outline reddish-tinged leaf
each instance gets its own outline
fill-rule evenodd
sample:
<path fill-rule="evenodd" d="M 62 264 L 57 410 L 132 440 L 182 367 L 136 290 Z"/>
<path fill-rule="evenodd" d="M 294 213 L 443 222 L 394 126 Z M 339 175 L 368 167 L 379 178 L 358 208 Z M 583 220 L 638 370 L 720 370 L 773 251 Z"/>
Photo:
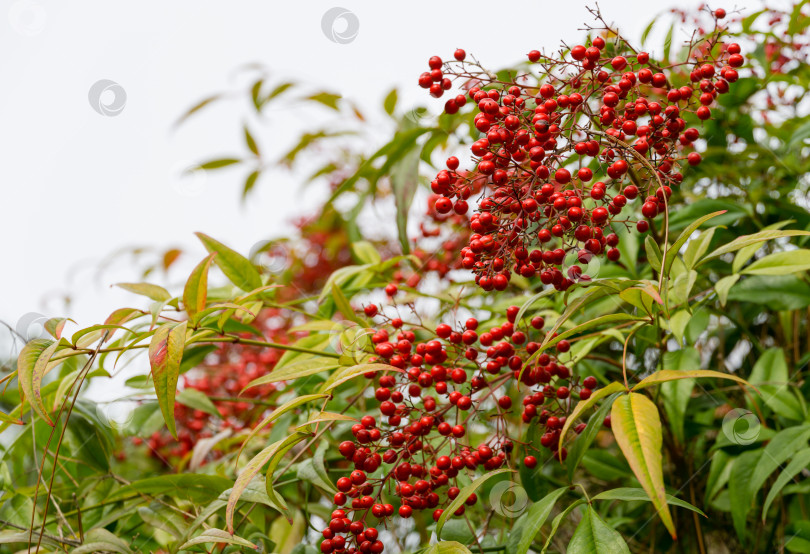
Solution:
<path fill-rule="evenodd" d="M 149 347 L 149 359 L 155 388 L 159 404 L 168 428 L 172 435 L 177 438 L 174 414 L 177 383 L 185 344 L 187 324 L 185 321 L 176 325 L 163 325 L 156 330 Z"/>
<path fill-rule="evenodd" d="M 54 424 L 47 412 L 41 397 L 41 382 L 48 368 L 48 364 L 59 343 L 43 339 L 34 339 L 24 346 L 19 355 L 17 367 L 20 384 L 24 393 L 35 412 L 53 428 Z"/>
<path fill-rule="evenodd" d="M 208 272 L 211 264 L 216 254 L 212 253 L 199 264 L 195 267 L 186 283 L 183 294 L 183 302 L 187 313 L 192 317 L 205 309 L 207 299 L 208 279 Z"/>

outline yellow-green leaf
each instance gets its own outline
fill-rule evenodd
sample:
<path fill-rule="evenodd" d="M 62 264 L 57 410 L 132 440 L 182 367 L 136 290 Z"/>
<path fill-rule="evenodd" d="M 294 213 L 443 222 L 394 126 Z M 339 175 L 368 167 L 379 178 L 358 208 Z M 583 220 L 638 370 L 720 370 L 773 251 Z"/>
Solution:
<path fill-rule="evenodd" d="M 755 388 L 745 380 L 735 375 L 709 370 L 665 370 L 658 371 L 647 377 L 632 387 L 632 391 L 641 390 L 650 386 L 679 379 L 708 378 L 714 378 L 729 379 L 750 387 Z"/>
<path fill-rule="evenodd" d="M 54 424 L 47 412 L 42 399 L 41 384 L 51 357 L 60 343 L 44 339 L 34 339 L 25 345 L 18 356 L 17 370 L 21 387 L 30 404 L 36 413 L 53 428 Z"/>
<path fill-rule="evenodd" d="M 146 283 L 118 283 L 117 286 L 126 290 L 149 298 L 158 302 L 165 302 L 171 299 L 171 294 L 164 288 L 157 285 Z"/>
<path fill-rule="evenodd" d="M 652 501 L 655 508 L 673 539 L 676 539 L 676 532 L 667 501 L 663 478 L 662 455 L 662 432 L 660 419 L 657 407 L 650 399 L 641 394 L 631 392 L 616 399 L 611 409 L 611 428 L 618 444 L 635 475 Z"/>
<path fill-rule="evenodd" d="M 223 244 L 208 236 L 202 233 L 195 233 L 210 253 L 216 254 L 214 261 L 230 281 L 239 288 L 245 291 L 251 291 L 262 286 L 261 276 L 251 262 L 246 258 Z"/>
<path fill-rule="evenodd" d="M 208 272 L 211 264 L 216 254 L 212 253 L 199 264 L 195 267 L 185 285 L 183 295 L 183 301 L 187 314 L 191 317 L 205 309 L 207 299 L 208 279 Z"/>

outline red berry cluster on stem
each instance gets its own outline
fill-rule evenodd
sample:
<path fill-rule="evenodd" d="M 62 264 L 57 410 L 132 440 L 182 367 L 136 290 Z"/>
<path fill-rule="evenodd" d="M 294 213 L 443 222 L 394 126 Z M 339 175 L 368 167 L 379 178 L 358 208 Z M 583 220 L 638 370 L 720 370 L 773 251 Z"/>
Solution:
<path fill-rule="evenodd" d="M 700 43 L 691 44 L 689 62 L 663 68 L 653 64 L 648 53 L 635 51 L 620 37 L 609 44 L 599 35 L 587 45 L 577 45 L 558 57 L 543 56 L 539 51 L 529 52 L 528 60 L 541 68 L 537 85 L 528 87 L 526 75 L 503 82 L 458 50 L 454 62 L 444 63 L 437 55 L 429 59 L 430 70 L 419 77 L 419 84 L 438 98 L 459 78 L 466 92 L 446 101 L 445 112 L 455 113 L 471 100 L 475 107 L 474 125 L 481 135 L 470 147 L 475 170 L 463 170 L 457 157 L 451 157 L 432 182 L 436 212 L 465 214 L 475 196 L 478 207 L 471 217 L 469 243 L 460 250 L 462 267 L 474 271 L 476 282 L 485 290 L 504 290 L 514 272 L 564 290 L 577 281 L 590 279 L 585 266 L 597 255 L 618 262 L 619 225 L 646 233 L 653 219 L 667 211 L 667 200 L 682 179 L 681 165 L 699 165 L 702 156 L 692 149 L 701 132 L 686 122 L 709 119 L 716 96 L 726 93 L 739 76 L 737 70 L 745 62 L 737 43 L 715 48 L 721 32 L 719 28 Z M 629 207 L 639 199 L 642 219 Z"/>

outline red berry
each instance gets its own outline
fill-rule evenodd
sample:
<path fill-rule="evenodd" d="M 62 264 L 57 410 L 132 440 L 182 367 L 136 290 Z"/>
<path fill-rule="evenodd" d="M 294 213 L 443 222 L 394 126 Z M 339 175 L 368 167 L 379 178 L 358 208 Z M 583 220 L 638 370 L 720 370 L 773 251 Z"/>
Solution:
<path fill-rule="evenodd" d="M 530 469 L 536 467 L 537 463 L 537 459 L 533 456 L 529 455 L 524 458 L 523 463 L 524 461 L 524 466 Z"/>
<path fill-rule="evenodd" d="M 461 49 L 456 49 L 454 53 L 454 58 L 458 61 L 462 61 L 466 58 L 466 54 L 465 50 Z"/>

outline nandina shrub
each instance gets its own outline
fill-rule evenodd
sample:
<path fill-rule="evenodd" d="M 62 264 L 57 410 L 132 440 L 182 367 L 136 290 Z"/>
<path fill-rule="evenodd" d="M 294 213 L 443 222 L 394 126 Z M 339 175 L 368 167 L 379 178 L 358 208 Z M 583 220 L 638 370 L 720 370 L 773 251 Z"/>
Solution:
<path fill-rule="evenodd" d="M 783 13 L 772 9 L 744 16 L 719 9 L 675 13 L 676 23 L 695 30 L 682 49 L 655 57 L 630 44 L 595 11 L 596 23 L 585 41 L 550 55 L 532 50 L 518 69 L 494 72 L 463 50 L 431 59 L 419 82 L 435 98 L 449 97 L 435 126 L 415 127 L 413 117 L 397 118 L 393 139 L 373 154 L 356 153 L 316 171 L 328 178 L 331 197 L 321 216 L 302 225 L 303 245 L 281 240 L 264 245 L 274 260 L 287 251 L 290 263 L 270 267 L 200 233 L 207 255 L 192 272 L 181 292 L 141 283 L 127 287 L 155 302 L 148 309 L 118 309 L 102 324 L 62 337 L 65 320 L 53 319 L 44 326 L 54 337 L 27 343 L 9 380 L 18 383 L 3 423 L 31 425 L 10 444 L 15 478 L 33 461 L 40 468 L 1 510 L 11 528 L 3 541 L 113 551 L 227 550 L 261 548 L 273 552 L 487 552 L 770 551 L 772 544 L 800 553 L 808 543 L 803 472 L 809 461 L 806 380 L 810 255 L 804 247 L 810 224 L 798 184 L 807 180 L 806 125 L 798 102 L 807 87 L 806 8 L 801 4 Z M 124 444 L 126 459 L 115 463 L 109 456 L 127 430 L 112 428 L 73 396 L 88 377 L 103 377 L 117 355 L 136 360 L 145 349 L 150 365 L 149 378 L 165 428 L 149 441 L 173 469 L 157 476 L 137 465 L 145 447 Z M 419 159 L 431 167 L 418 237 L 408 237 L 408 217 Z M 395 201 L 397 222 L 378 222 L 391 232 L 361 235 L 365 204 Z M 287 89 L 283 84 L 267 93 L 259 81 L 249 91 L 257 112 Z M 307 149 L 315 132 L 284 158 L 286 165 Z M 385 111 L 396 118 L 396 94 L 386 97 Z M 355 201 L 348 212 L 335 211 L 344 195 Z M 334 98 L 318 97 L 332 109 L 343 110 Z M 256 185 L 258 174 L 250 173 L 244 193 Z"/>

